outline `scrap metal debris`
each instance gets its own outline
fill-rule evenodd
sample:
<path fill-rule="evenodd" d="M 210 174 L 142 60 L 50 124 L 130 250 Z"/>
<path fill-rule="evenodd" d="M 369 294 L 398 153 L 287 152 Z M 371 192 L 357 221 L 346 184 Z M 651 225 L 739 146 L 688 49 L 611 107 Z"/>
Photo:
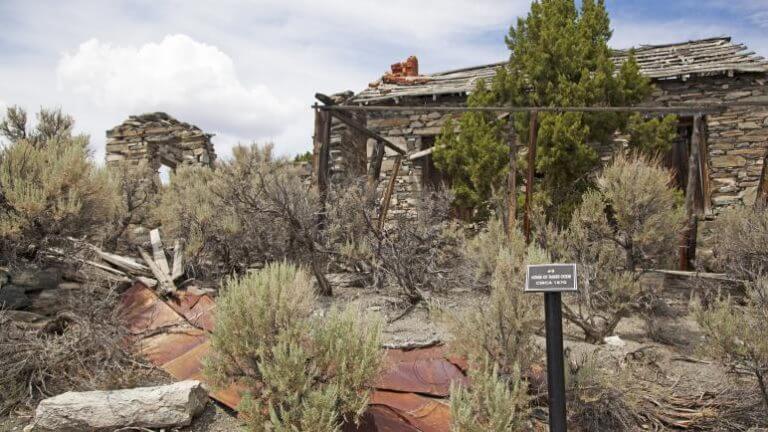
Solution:
<path fill-rule="evenodd" d="M 392 431 L 441 432 L 450 431 L 450 409 L 447 397 L 453 382 L 466 384 L 465 365 L 460 361 L 448 358 L 442 345 L 418 349 L 386 349 L 384 370 L 375 384 L 369 407 L 359 426 L 347 425 L 344 432 Z M 122 295 L 120 312 L 138 352 L 177 380 L 199 380 L 206 383 L 207 379 L 202 372 L 202 362 L 210 350 L 209 334 L 213 330 L 216 304 L 207 294 L 199 295 L 179 290 L 164 298 L 138 280 Z M 244 388 L 233 385 L 226 389 L 212 393 L 211 397 L 234 410 L 238 407 Z"/>

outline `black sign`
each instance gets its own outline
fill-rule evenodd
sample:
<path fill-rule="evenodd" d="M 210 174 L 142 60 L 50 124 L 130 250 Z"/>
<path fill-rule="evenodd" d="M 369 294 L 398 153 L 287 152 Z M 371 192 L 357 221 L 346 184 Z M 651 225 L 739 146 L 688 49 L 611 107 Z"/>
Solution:
<path fill-rule="evenodd" d="M 525 292 L 570 292 L 577 291 L 576 264 L 548 264 L 544 265 L 527 265 Z"/>

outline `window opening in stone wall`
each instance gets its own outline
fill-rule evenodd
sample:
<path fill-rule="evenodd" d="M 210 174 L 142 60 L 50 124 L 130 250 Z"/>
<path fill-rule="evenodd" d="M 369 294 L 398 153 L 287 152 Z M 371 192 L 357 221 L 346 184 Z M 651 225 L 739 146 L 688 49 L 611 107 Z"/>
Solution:
<path fill-rule="evenodd" d="M 159 181 L 161 186 L 167 186 L 170 182 L 170 178 L 174 170 L 169 165 L 161 164 L 158 170 L 158 175 Z"/>

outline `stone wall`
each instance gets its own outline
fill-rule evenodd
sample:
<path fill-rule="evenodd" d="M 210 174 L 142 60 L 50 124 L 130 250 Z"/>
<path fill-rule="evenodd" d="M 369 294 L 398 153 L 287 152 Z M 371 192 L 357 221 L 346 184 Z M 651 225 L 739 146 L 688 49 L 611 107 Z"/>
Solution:
<path fill-rule="evenodd" d="M 130 117 L 120 125 L 107 131 L 106 160 L 108 165 L 126 164 L 137 165 L 142 162 L 147 162 L 154 170 L 159 170 L 162 164 L 174 169 L 182 165 L 213 166 L 216 156 L 213 144 L 211 140 L 212 134 L 205 133 L 196 126 L 181 122 L 165 113 L 151 113 Z"/>
<path fill-rule="evenodd" d="M 727 110 L 724 114 L 707 116 L 708 166 L 713 216 L 730 206 L 754 203 L 757 185 L 762 168 L 762 160 L 768 150 L 768 107 L 748 107 Z M 739 74 L 732 77 L 725 76 L 692 78 L 685 81 L 676 80 L 658 81 L 650 103 L 660 105 L 690 103 L 709 104 L 744 102 L 768 102 L 768 77 L 764 74 Z M 367 126 L 377 132 L 410 154 L 423 149 L 422 145 L 426 138 L 438 135 L 447 118 L 459 115 L 420 111 L 380 112 L 367 112 Z M 421 169 L 416 162 L 405 159 L 402 164 L 391 206 L 393 213 L 404 212 L 413 212 L 421 193 Z M 345 138 L 345 126 L 335 124 L 332 133 L 333 172 L 337 176 L 345 172 L 350 151 L 350 140 Z M 463 106 L 467 100 L 460 96 L 447 97 L 443 96 L 436 99 L 430 98 L 401 99 L 395 106 Z M 381 172 L 380 190 L 385 187 L 394 163 L 395 152 L 387 149 Z M 375 141 L 368 139 L 367 156 L 369 160 Z M 624 141 L 617 139 L 617 146 Z"/>
<path fill-rule="evenodd" d="M 716 214 L 726 208 L 741 204 L 752 205 L 755 200 L 757 186 L 761 172 L 763 159 L 768 149 L 768 106 L 727 109 L 726 113 L 706 116 L 707 134 L 708 164 L 712 210 Z M 709 104 L 748 102 L 760 102 L 768 104 L 768 77 L 764 74 L 740 74 L 733 77 L 715 77 L 693 78 L 687 81 L 663 81 L 656 83 L 657 89 L 653 96 L 654 102 L 662 104 L 677 104 L 686 103 Z"/>

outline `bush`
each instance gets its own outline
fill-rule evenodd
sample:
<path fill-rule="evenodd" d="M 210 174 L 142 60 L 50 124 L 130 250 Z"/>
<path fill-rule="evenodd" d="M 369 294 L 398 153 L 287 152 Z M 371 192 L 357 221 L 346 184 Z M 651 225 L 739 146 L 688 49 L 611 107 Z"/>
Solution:
<path fill-rule="evenodd" d="M 480 365 L 487 356 L 503 375 L 510 374 L 517 368 L 527 372 L 536 354 L 533 337 L 540 323 L 536 297 L 523 292 L 527 263 L 535 264 L 547 261 L 546 253 L 534 246 L 527 248 L 522 233 L 516 232 L 508 239 L 501 237 L 501 222 L 494 220 L 489 223 L 489 227 L 469 243 L 469 250 L 485 250 L 483 254 L 469 255 L 475 269 L 477 284 L 483 288 L 487 282 L 491 288 L 490 298 L 458 316 L 445 316 L 453 338 L 450 343 L 451 352 L 467 358 L 472 364 Z"/>
<path fill-rule="evenodd" d="M 712 227 L 714 249 L 718 263 L 723 271 L 727 271 L 742 280 L 754 280 L 761 275 L 768 274 L 768 214 L 765 210 L 748 207 L 742 207 L 729 210 L 720 215 Z"/>
<path fill-rule="evenodd" d="M 650 294 L 641 288 L 639 281 L 641 269 L 663 266 L 673 258 L 674 249 L 683 221 L 678 194 L 672 187 L 672 175 L 654 160 L 618 155 L 597 179 L 597 189 L 586 192 L 579 208 L 574 213 L 568 229 L 561 234 L 553 249 L 557 260 L 571 261 L 579 264 L 579 291 L 576 297 L 577 308 L 564 303 L 564 316 L 584 331 L 586 341 L 599 344 L 604 337 L 610 335 L 622 319 L 640 308 Z"/>
<path fill-rule="evenodd" d="M 88 139 L 84 136 L 76 136 L 55 132 L 53 126 L 44 126 L 42 131 L 34 135 L 34 139 L 25 137 L 26 132 L 15 132 L 21 138 L 8 144 L 0 151 L 0 251 L 6 259 L 13 260 L 20 253 L 28 258 L 35 258 L 40 250 L 57 243 L 68 236 L 81 237 L 100 233 L 99 227 L 115 213 L 113 197 L 105 170 L 97 169 L 88 159 Z"/>
<path fill-rule="evenodd" d="M 485 360 L 479 368 L 470 370 L 469 375 L 472 384 L 469 389 L 453 383 L 450 396 L 452 423 L 451 430 L 455 432 L 518 431 L 523 429 L 529 418 L 527 387 L 521 377 L 519 368 L 515 369 L 511 375 L 503 379 L 499 374 L 498 367 L 491 361 Z"/>
<path fill-rule="evenodd" d="M 299 430 L 339 431 L 342 423 L 358 421 L 367 405 L 372 380 L 377 376 L 381 363 L 379 323 L 364 323 L 354 311 L 332 311 L 324 319 L 313 314 L 315 299 L 308 276 L 291 265 L 283 263 L 273 263 L 261 270 L 227 282 L 219 299 L 216 326 L 211 339 L 211 354 L 206 363 L 206 373 L 220 385 L 237 382 L 247 387 L 240 409 L 252 430 L 294 431 Z"/>
<path fill-rule="evenodd" d="M 320 202 L 316 193 L 302 182 L 293 165 L 286 160 L 272 158 L 271 145 L 261 146 L 253 145 L 248 147 L 240 146 L 233 149 L 234 159 L 220 163 L 215 171 L 203 168 L 180 168 L 161 194 L 158 218 L 170 237 L 185 238 L 188 244 L 185 252 L 197 270 L 217 276 L 223 274 L 241 274 L 254 265 L 286 259 L 309 266 L 318 282 L 321 294 L 331 295 L 330 286 L 325 278 L 327 253 L 322 247 L 318 229 Z"/>
<path fill-rule="evenodd" d="M 103 281 L 91 280 L 76 295 L 68 297 L 64 309 L 41 327 L 14 321 L 7 311 L 0 310 L 0 391 L 0 417 L 14 410 L 33 410 L 39 400 L 68 391 L 104 390 L 135 387 L 142 384 L 146 378 L 147 368 L 134 360 L 125 343 L 126 333 L 115 308 L 118 301 L 117 290 L 105 289 Z"/>
<path fill-rule="evenodd" d="M 150 217 L 157 200 L 157 184 L 153 181 L 157 174 L 147 163 L 142 163 L 135 165 L 121 164 L 107 168 L 112 201 L 110 205 L 114 210 L 111 214 L 111 218 L 106 222 L 104 238 L 103 242 L 107 249 L 114 251 L 120 246 L 129 247 L 125 243 L 126 232 L 131 225 L 151 225 Z"/>
<path fill-rule="evenodd" d="M 746 283 L 747 296 L 745 302 L 740 304 L 729 298 L 719 299 L 707 309 L 696 307 L 695 316 L 707 336 L 707 346 L 713 355 L 721 359 L 727 364 L 735 364 L 745 369 L 755 377 L 764 401 L 765 414 L 768 414 L 768 277 L 762 276 L 755 280 Z"/>
<path fill-rule="evenodd" d="M 249 259 L 237 252 L 248 249 L 243 246 L 249 239 L 239 222 L 238 215 L 229 209 L 225 209 L 221 200 L 212 191 L 221 180 L 218 173 L 207 168 L 201 167 L 184 166 L 178 168 L 167 185 L 161 189 L 155 216 L 160 223 L 167 238 L 181 238 L 185 240 L 185 257 L 192 268 L 203 275 L 243 271 L 243 261 Z"/>
<path fill-rule="evenodd" d="M 628 394 L 631 390 L 629 370 L 617 372 L 611 375 L 605 371 L 606 361 L 598 359 L 596 353 L 586 354 L 574 361 L 568 361 L 566 367 L 566 388 L 569 420 L 579 426 L 579 430 L 592 431 L 627 431 L 634 430 L 639 423 L 637 412 L 633 399 L 635 395 Z"/>

